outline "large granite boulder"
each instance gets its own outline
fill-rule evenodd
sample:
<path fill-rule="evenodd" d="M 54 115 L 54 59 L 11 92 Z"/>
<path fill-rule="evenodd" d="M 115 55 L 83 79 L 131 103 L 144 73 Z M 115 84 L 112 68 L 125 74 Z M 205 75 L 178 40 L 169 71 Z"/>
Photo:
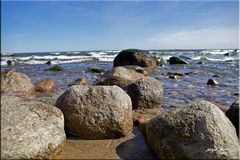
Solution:
<path fill-rule="evenodd" d="M 50 78 L 46 78 L 46 79 L 41 80 L 35 83 L 35 91 L 40 92 L 53 92 L 55 85 L 55 84 L 54 80 Z"/>
<path fill-rule="evenodd" d="M 45 159 L 52 158 L 56 155 L 61 151 L 66 139 L 64 128 L 64 118 L 62 112 L 58 108 L 40 102 L 25 100 L 19 97 L 2 95 L 1 100 L 1 159 Z"/>
<path fill-rule="evenodd" d="M 115 86 L 86 86 L 74 85 L 66 90 L 61 96 L 57 99 L 56 106 L 60 108 L 64 114 L 66 131 L 70 133 L 78 136 L 85 139 L 104 139 L 117 138 L 122 137 L 128 135 L 131 131 L 133 126 L 132 117 L 132 106 L 130 97 L 119 87 Z"/>
<path fill-rule="evenodd" d="M 1 93 L 16 93 L 20 95 L 30 94 L 33 93 L 34 89 L 34 85 L 29 77 L 25 74 L 18 72 L 14 70 L 12 70 L 2 75 L 1 76 Z"/>
<path fill-rule="evenodd" d="M 133 65 L 137 65 L 143 67 L 156 67 L 157 65 L 157 60 L 156 56 L 151 53 L 148 51 L 141 50 L 137 49 L 128 49 L 120 52 L 115 58 L 113 62 L 114 67 L 118 66 Z"/>
<path fill-rule="evenodd" d="M 154 108 L 158 107 L 162 104 L 163 98 L 163 84 L 154 78 L 150 77 L 144 77 L 124 87 L 124 89 L 128 94 L 131 98 L 133 107 L 133 109 L 146 108 Z"/>
<path fill-rule="evenodd" d="M 240 107 L 239 102 L 239 100 L 238 100 L 231 105 L 229 110 L 227 110 L 225 114 L 226 114 L 226 115 L 235 127 L 237 132 L 238 137 L 239 135 L 239 105 Z"/>
<path fill-rule="evenodd" d="M 115 67 L 109 71 L 105 72 L 103 76 L 99 79 L 98 85 L 116 85 L 120 87 L 124 87 L 124 86 L 133 82 L 143 77 L 145 77 L 144 75 L 135 71 L 136 70 L 129 69 L 122 67 Z"/>
<path fill-rule="evenodd" d="M 207 101 L 196 101 L 185 107 L 182 107 L 172 113 L 166 113 L 162 114 L 151 120 L 147 126 L 147 139 L 148 143 L 151 147 L 157 154 L 159 159 L 238 159 L 239 153 L 239 147 L 237 135 L 234 127 L 222 111 L 218 107 L 211 103 Z"/>

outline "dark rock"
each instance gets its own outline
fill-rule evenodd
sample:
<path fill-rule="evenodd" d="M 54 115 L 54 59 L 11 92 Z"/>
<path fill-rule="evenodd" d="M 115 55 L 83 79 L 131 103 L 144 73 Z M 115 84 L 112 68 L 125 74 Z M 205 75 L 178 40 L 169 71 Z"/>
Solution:
<path fill-rule="evenodd" d="M 7 63 L 7 65 L 11 65 L 9 66 L 14 65 L 16 64 L 16 62 L 12 60 L 8 60 Z"/>
<path fill-rule="evenodd" d="M 235 93 L 232 95 L 239 97 L 240 94 L 239 93 Z"/>
<path fill-rule="evenodd" d="M 120 87 L 124 87 L 124 86 L 136 81 L 137 80 L 143 77 L 144 77 L 144 75 L 135 71 L 136 70 L 128 69 L 127 69 L 123 67 L 114 67 L 112 70 L 105 72 L 101 78 L 99 80 L 98 85 L 116 85 Z"/>
<path fill-rule="evenodd" d="M 167 72 L 167 75 L 173 75 L 180 76 L 184 76 L 184 74 L 183 73 L 173 72 Z"/>
<path fill-rule="evenodd" d="M 128 135 L 132 130 L 133 125 L 132 118 L 132 106 L 130 97 L 119 87 L 115 86 L 90 86 L 76 85 L 69 88 L 57 99 L 56 106 L 61 109 L 64 115 L 66 127 L 67 132 L 75 135 L 85 139 L 108 139 L 119 138 Z"/>
<path fill-rule="evenodd" d="M 179 79 L 181 78 L 181 77 L 177 75 L 170 75 L 169 78 L 172 79 L 176 79 L 174 80 Z"/>
<path fill-rule="evenodd" d="M 63 71 L 63 68 L 60 66 L 56 65 L 52 67 L 44 70 L 45 71 Z"/>
<path fill-rule="evenodd" d="M 58 108 L 40 102 L 25 100 L 21 98 L 13 96 L 2 96 L 1 99 L 1 159 L 50 159 L 55 157 L 62 149 L 65 143 L 66 137 L 64 129 L 64 118 L 62 112 Z"/>
<path fill-rule="evenodd" d="M 175 64 L 188 64 L 188 63 L 182 60 L 178 57 L 171 57 L 169 60 L 170 65 Z"/>
<path fill-rule="evenodd" d="M 219 84 L 218 83 L 217 81 L 213 79 L 209 79 L 207 83 L 207 85 L 215 86 Z"/>
<path fill-rule="evenodd" d="M 52 61 L 50 60 L 46 62 L 47 65 L 51 65 L 52 63 Z"/>
<path fill-rule="evenodd" d="M 50 78 L 46 78 L 46 79 L 41 80 L 37 82 L 36 81 L 35 87 L 35 91 L 40 92 L 53 92 L 54 90 L 55 85 L 54 80 Z"/>
<path fill-rule="evenodd" d="M 90 67 L 88 68 L 91 72 L 96 73 L 100 73 L 104 72 L 104 69 L 97 67 Z"/>
<path fill-rule="evenodd" d="M 137 65 L 143 67 L 156 67 L 157 65 L 157 60 L 156 56 L 151 53 L 147 51 L 135 49 L 128 49 L 120 52 L 115 58 L 113 62 L 114 67 L 118 66 L 133 65 Z"/>
<path fill-rule="evenodd" d="M 150 77 L 144 77 L 124 87 L 124 90 L 128 93 L 131 98 L 133 107 L 133 109 L 150 108 L 154 108 L 158 107 L 162 104 L 163 98 L 163 90 L 162 83 L 155 79 Z"/>
<path fill-rule="evenodd" d="M 221 78 L 221 76 L 216 74 L 211 77 L 220 78 Z"/>
<path fill-rule="evenodd" d="M 236 129 L 237 134 L 239 137 L 239 100 L 238 100 L 231 105 L 229 110 L 227 110 L 225 114 L 226 114 L 226 115 L 235 127 Z"/>
<path fill-rule="evenodd" d="M 147 141 L 150 146 L 157 154 L 159 159 L 239 159 L 239 148 L 238 139 L 234 127 L 228 119 L 220 109 L 213 104 L 209 102 L 205 101 L 196 101 L 188 105 L 180 108 L 173 112 L 168 113 L 166 112 L 158 116 L 150 121 L 147 126 Z"/>

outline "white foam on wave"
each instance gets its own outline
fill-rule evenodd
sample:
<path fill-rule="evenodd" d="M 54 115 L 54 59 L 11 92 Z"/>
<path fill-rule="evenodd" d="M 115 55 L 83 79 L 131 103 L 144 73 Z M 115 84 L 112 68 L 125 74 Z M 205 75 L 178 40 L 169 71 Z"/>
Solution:
<path fill-rule="evenodd" d="M 202 51 L 203 54 L 219 54 L 224 55 L 224 54 L 233 52 L 235 50 L 205 50 L 207 51 Z"/>

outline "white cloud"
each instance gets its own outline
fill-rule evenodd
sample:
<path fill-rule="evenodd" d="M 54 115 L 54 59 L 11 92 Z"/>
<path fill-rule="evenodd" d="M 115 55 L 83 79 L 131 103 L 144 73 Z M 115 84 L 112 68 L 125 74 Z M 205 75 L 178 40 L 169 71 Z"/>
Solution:
<path fill-rule="evenodd" d="M 238 26 L 234 26 L 236 27 L 221 28 L 217 27 L 212 27 L 193 30 L 186 30 L 164 33 L 154 36 L 148 39 L 147 40 L 149 44 L 150 44 L 156 48 L 166 48 L 171 49 L 176 48 L 183 49 L 187 49 L 194 48 L 192 49 L 203 48 L 239 48 L 239 30 Z"/>

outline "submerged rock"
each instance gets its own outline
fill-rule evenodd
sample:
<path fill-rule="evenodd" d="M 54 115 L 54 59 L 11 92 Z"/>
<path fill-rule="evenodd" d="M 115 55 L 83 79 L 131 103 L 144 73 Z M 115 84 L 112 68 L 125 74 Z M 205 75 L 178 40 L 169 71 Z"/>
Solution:
<path fill-rule="evenodd" d="M 55 85 L 54 80 L 50 78 L 46 78 L 46 79 L 41 80 L 37 82 L 36 81 L 35 87 L 35 91 L 40 92 L 53 92 Z"/>
<path fill-rule="evenodd" d="M 180 79 L 181 77 L 177 75 L 170 75 L 169 78 L 172 79 Z"/>
<path fill-rule="evenodd" d="M 239 148 L 238 139 L 234 127 L 222 111 L 213 104 L 209 102 L 205 101 L 195 101 L 187 106 L 180 108 L 174 112 L 170 113 L 165 113 L 158 116 L 150 121 L 147 127 L 147 139 L 148 143 L 151 147 L 157 154 L 159 159 L 239 159 Z"/>
<path fill-rule="evenodd" d="M 124 89 L 128 94 L 131 98 L 133 107 L 133 109 L 142 108 L 154 108 L 158 107 L 162 104 L 163 98 L 163 88 L 162 83 L 155 79 L 151 77 L 144 77 L 124 87 Z"/>
<path fill-rule="evenodd" d="M 112 70 L 105 72 L 101 78 L 100 78 L 98 83 L 96 84 L 111 85 L 116 85 L 120 87 L 124 87 L 124 86 L 136 81 L 137 80 L 143 77 L 144 77 L 144 75 L 135 71 L 136 70 L 128 69 L 127 69 L 123 67 L 114 67 Z"/>
<path fill-rule="evenodd" d="M 208 85 L 214 86 L 218 85 L 218 82 L 216 80 L 212 79 L 208 79 L 207 84 Z"/>
<path fill-rule="evenodd" d="M 175 64 L 189 64 L 178 57 L 170 57 L 169 61 L 170 65 Z"/>
<path fill-rule="evenodd" d="M 45 71 L 63 71 L 63 68 L 60 66 L 56 65 L 52 67 L 44 70 Z"/>
<path fill-rule="evenodd" d="M 52 158 L 56 155 L 61 151 L 66 139 L 64 128 L 64 118 L 62 112 L 57 108 L 40 102 L 32 101 L 28 101 L 18 97 L 10 96 L 2 96 L 1 99 L 1 159 L 47 159 Z"/>
<path fill-rule="evenodd" d="M 147 51 L 136 49 L 128 49 L 120 52 L 115 58 L 113 62 L 114 67 L 120 66 L 131 65 L 137 65 L 143 67 L 156 67 L 157 65 L 157 60 L 156 56 L 151 53 Z"/>
<path fill-rule="evenodd" d="M 48 65 L 52 65 L 52 60 L 50 60 L 45 63 Z"/>
<path fill-rule="evenodd" d="M 132 119 L 132 106 L 130 97 L 120 88 L 116 86 L 84 86 L 76 85 L 69 88 L 57 99 L 56 106 L 61 109 L 64 115 L 65 119 L 66 131 L 70 133 L 78 136 L 85 139 L 98 139 L 119 138 L 127 135 L 131 132 L 133 124 Z"/>
<path fill-rule="evenodd" d="M 97 67 L 90 67 L 88 68 L 91 72 L 96 73 L 100 73 L 104 72 L 104 69 Z"/>
<path fill-rule="evenodd" d="M 237 134 L 239 137 L 239 100 L 238 100 L 231 105 L 229 110 L 227 110 L 225 114 L 226 114 L 226 115 L 235 127 L 236 129 Z"/>
<path fill-rule="evenodd" d="M 12 70 L 2 75 L 1 76 L 1 93 L 16 93 L 20 95 L 23 95 L 32 94 L 34 90 L 34 85 L 29 77 L 25 74 L 16 71 L 16 70 Z"/>

